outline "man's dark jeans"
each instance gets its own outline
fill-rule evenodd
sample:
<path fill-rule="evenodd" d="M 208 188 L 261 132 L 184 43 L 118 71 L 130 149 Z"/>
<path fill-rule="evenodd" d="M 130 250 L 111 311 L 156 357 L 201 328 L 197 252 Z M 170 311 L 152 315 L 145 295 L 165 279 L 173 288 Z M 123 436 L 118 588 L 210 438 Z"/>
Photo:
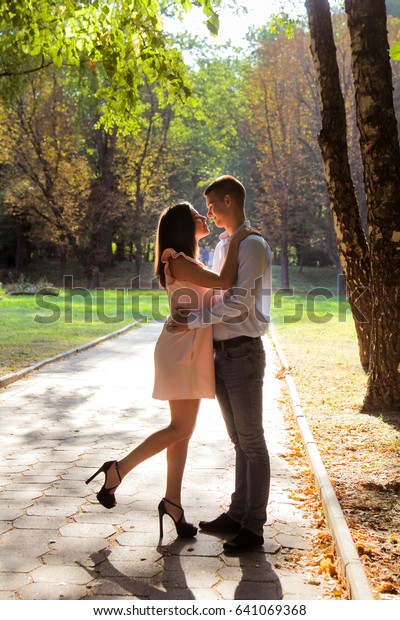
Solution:
<path fill-rule="evenodd" d="M 270 467 L 269 456 L 265 440 L 262 419 L 262 392 L 265 367 L 265 353 L 261 339 L 255 339 L 230 348 L 215 350 L 216 391 L 229 436 L 235 448 L 236 456 L 235 490 L 231 497 L 231 504 L 228 511 L 228 515 L 247 529 L 259 535 L 263 535 L 263 526 L 266 521 L 266 509 L 268 500 L 270 481 Z"/>

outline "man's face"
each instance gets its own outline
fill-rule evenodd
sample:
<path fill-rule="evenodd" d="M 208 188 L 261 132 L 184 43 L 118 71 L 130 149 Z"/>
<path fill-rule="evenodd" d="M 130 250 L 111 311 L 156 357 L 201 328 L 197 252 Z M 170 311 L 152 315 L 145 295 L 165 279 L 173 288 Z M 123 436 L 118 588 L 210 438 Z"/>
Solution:
<path fill-rule="evenodd" d="M 206 204 L 208 212 L 207 214 L 209 218 L 213 220 L 215 225 L 220 228 L 225 227 L 229 210 L 228 205 L 230 197 L 229 195 L 225 195 L 222 199 L 216 192 L 210 192 L 206 197 Z"/>

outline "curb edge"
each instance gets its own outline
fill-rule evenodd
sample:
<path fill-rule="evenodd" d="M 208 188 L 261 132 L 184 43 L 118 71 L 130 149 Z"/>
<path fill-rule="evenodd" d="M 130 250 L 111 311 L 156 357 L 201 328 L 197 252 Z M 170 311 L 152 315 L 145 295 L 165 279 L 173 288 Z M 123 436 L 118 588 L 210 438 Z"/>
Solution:
<path fill-rule="evenodd" d="M 285 377 L 289 392 L 293 410 L 306 452 L 324 508 L 328 525 L 335 543 L 342 570 L 350 589 L 350 596 L 352 600 L 375 600 L 362 564 L 360 560 L 345 518 L 314 439 L 306 418 L 303 412 L 293 378 L 290 372 L 290 367 L 276 337 L 276 333 L 271 323 L 270 328 L 270 336 L 276 352 L 285 372 Z"/>
<path fill-rule="evenodd" d="M 67 358 L 77 353 L 85 351 L 107 340 L 119 336 L 140 324 L 136 321 L 114 332 L 109 333 L 94 340 L 73 348 L 49 358 L 47 358 L 29 366 L 8 374 L 0 376 L 0 389 L 4 388 L 31 373 L 38 370 L 44 366 Z"/>

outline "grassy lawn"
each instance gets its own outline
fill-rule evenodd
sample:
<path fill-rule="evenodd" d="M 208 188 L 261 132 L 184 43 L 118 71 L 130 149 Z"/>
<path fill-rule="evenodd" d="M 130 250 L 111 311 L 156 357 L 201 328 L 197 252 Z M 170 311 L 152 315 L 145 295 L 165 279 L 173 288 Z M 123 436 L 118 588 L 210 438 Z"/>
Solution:
<path fill-rule="evenodd" d="M 6 296 L 0 297 L 0 376 L 95 339 L 136 321 L 165 320 L 168 307 L 166 293 L 150 290 L 126 291 L 86 291 L 82 294 L 75 290 L 72 296 L 70 291 L 62 291 L 58 297 L 45 296 L 37 297 L 30 295 Z"/>
<path fill-rule="evenodd" d="M 29 295 L 6 296 L 0 297 L 0 375 L 3 375 L 107 334 L 135 321 L 156 320 L 163 321 L 167 315 L 167 300 L 165 292 L 146 288 L 139 290 L 120 290 L 131 285 L 135 265 L 128 262 L 118 264 L 111 270 L 101 273 L 102 285 L 108 288 L 104 291 L 76 290 L 85 286 L 85 278 L 78 265 L 71 261 L 67 270 L 73 277 L 73 293 L 61 290 L 59 297 L 36 297 Z M 331 268 L 303 268 L 301 272 L 298 267 L 290 267 L 290 286 L 297 291 L 308 291 L 309 299 L 313 298 L 316 287 L 324 287 L 326 297 L 336 290 L 336 270 Z M 58 262 L 49 260 L 30 267 L 24 274 L 32 283 L 43 277 L 57 286 L 61 284 Z M 151 285 L 152 265 L 146 263 L 143 267 L 141 286 L 147 287 Z M 280 270 L 278 266 L 273 266 L 274 289 L 280 289 Z M 276 297 L 285 303 L 285 308 L 295 299 L 287 295 Z"/>
<path fill-rule="evenodd" d="M 333 411 L 337 413 L 345 413 L 358 412 L 361 407 L 367 379 L 359 360 L 357 339 L 353 319 L 347 302 L 337 297 L 328 300 L 326 294 L 319 296 L 298 294 L 292 297 L 275 295 L 272 315 L 275 332 L 291 367 L 291 372 L 300 390 L 302 403 L 310 415 L 331 415 Z"/>

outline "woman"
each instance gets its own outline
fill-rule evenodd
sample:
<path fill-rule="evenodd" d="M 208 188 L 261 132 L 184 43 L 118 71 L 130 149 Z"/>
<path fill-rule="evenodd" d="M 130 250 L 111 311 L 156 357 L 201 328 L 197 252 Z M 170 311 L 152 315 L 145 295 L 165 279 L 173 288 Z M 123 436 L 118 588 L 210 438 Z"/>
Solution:
<path fill-rule="evenodd" d="M 212 327 L 175 333 L 170 333 L 165 326 L 155 346 L 155 378 L 153 394 L 154 399 L 169 400 L 171 420 L 168 426 L 152 434 L 120 461 L 108 461 L 85 483 L 87 484 L 101 472 L 105 473 L 105 483 L 97 495 L 98 501 L 107 508 L 116 506 L 115 491 L 124 477 L 140 463 L 164 449 L 167 451 L 167 479 L 166 492 L 158 507 L 161 539 L 163 532 L 163 515 L 168 514 L 174 521 L 178 537 L 189 538 L 196 536 L 197 528 L 186 521 L 181 503 L 181 489 L 189 442 L 195 427 L 201 398 L 214 398 L 215 394 L 212 339 Z M 207 223 L 207 218 L 199 214 L 189 202 L 183 202 L 168 208 L 161 215 L 158 226 L 156 245 L 155 272 L 162 286 L 167 289 L 171 316 L 179 308 L 200 309 L 210 305 L 213 288 L 229 289 L 236 279 L 238 246 L 244 238 L 255 231 L 242 228 L 232 239 L 227 256 L 220 275 L 206 269 L 197 259 L 199 251 L 198 242 L 210 233 Z"/>

